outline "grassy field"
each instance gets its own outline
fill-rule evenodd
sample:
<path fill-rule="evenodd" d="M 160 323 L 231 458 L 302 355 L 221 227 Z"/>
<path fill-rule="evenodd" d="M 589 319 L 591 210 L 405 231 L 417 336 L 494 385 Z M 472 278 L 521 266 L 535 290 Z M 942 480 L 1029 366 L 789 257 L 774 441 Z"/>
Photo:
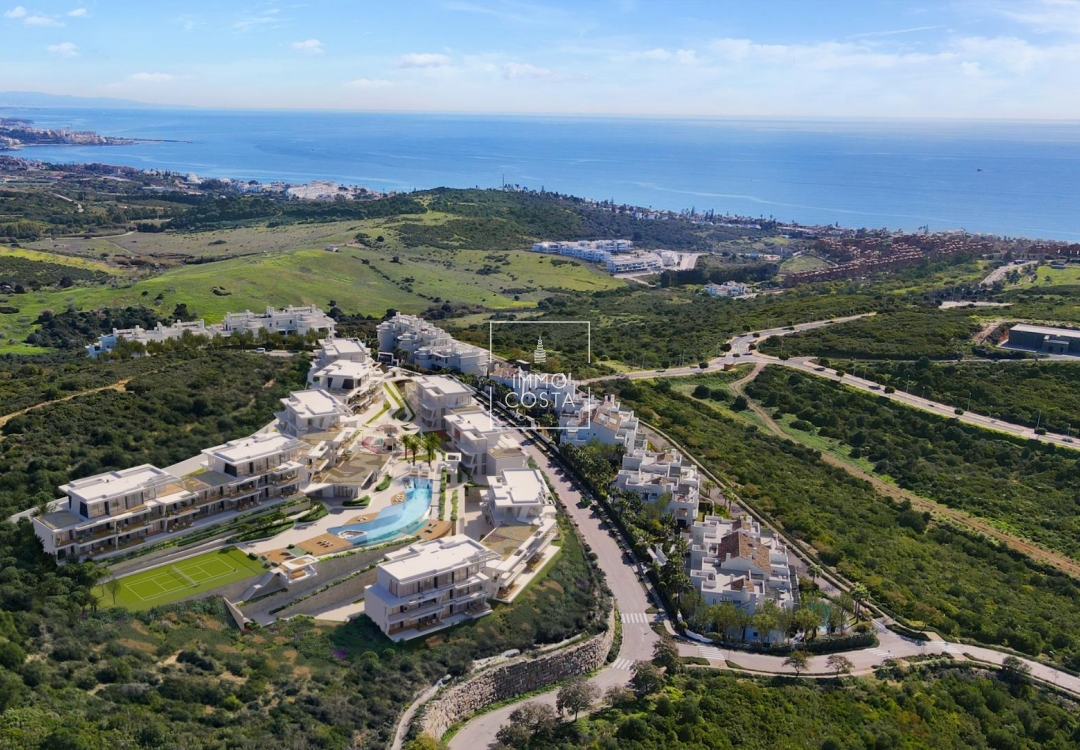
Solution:
<path fill-rule="evenodd" d="M 120 587 L 116 594 L 115 604 L 131 611 L 143 610 L 177 601 L 184 598 L 209 591 L 224 585 L 262 574 L 266 570 L 261 562 L 252 560 L 238 549 L 231 549 L 211 552 L 179 562 L 174 565 L 159 567 L 126 576 L 119 580 Z M 112 596 L 107 590 L 100 587 L 94 591 L 104 603 L 113 604 Z"/>
<path fill-rule="evenodd" d="M 1040 266 L 1034 277 L 1022 274 L 1020 282 L 1009 288 L 1021 288 L 1063 286 L 1071 286 L 1080 285 L 1080 265 L 1071 264 L 1062 269 L 1054 269 L 1047 266 Z"/>
<path fill-rule="evenodd" d="M 811 255 L 802 255 L 786 260 L 780 265 L 780 273 L 797 273 L 807 271 L 817 270 L 830 267 L 829 263 L 822 259 Z"/>
<path fill-rule="evenodd" d="M 268 305 L 326 305 L 333 298 L 343 310 L 379 316 L 389 308 L 415 313 L 445 302 L 465 303 L 496 310 L 528 308 L 557 289 L 586 292 L 615 289 L 625 284 L 590 263 L 559 263 L 559 258 L 523 251 L 491 252 L 472 250 L 401 249 L 389 229 L 383 231 L 377 223 L 363 223 L 370 235 L 385 237 L 376 249 L 344 246 L 360 223 L 340 223 L 333 225 L 237 229 L 181 235 L 132 235 L 108 241 L 151 243 L 157 253 L 229 252 L 231 246 L 254 254 L 231 257 L 212 263 L 175 266 L 153 276 L 134 280 L 120 276 L 121 271 L 96 260 L 36 251 L 10 251 L 56 262 L 107 268 L 118 277 L 112 284 L 43 291 L 10 298 L 19 312 L 0 314 L 0 353 L 34 353 L 42 350 L 23 343 L 42 310 L 91 309 L 139 305 L 159 309 L 165 318 L 181 302 L 196 315 L 214 323 L 231 311 L 262 310 Z M 339 253 L 325 252 L 325 244 L 339 244 Z M 224 238 L 226 245 L 206 245 Z"/>
<path fill-rule="evenodd" d="M 113 274 L 118 273 L 117 269 L 101 261 L 85 257 L 75 257 L 56 253 L 24 248 L 16 248 L 0 245 L 0 256 L 22 258 L 27 260 L 61 264 L 83 269 L 100 271 Z"/>

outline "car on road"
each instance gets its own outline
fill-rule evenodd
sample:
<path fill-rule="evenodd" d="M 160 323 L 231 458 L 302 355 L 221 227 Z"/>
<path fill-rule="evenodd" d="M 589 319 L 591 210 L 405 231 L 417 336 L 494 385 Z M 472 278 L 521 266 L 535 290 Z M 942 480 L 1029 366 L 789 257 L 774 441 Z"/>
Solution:
<path fill-rule="evenodd" d="M 268 353 L 266 349 L 262 347 L 261 347 L 254 349 L 254 353 L 259 354 L 263 354 Z"/>
<path fill-rule="evenodd" d="M 827 369 L 823 366 L 819 366 L 814 368 L 815 373 L 816 372 L 823 372 Z"/>
<path fill-rule="evenodd" d="M 870 389 L 875 391 L 880 390 L 880 386 L 878 385 L 872 385 L 868 387 L 870 388 Z"/>

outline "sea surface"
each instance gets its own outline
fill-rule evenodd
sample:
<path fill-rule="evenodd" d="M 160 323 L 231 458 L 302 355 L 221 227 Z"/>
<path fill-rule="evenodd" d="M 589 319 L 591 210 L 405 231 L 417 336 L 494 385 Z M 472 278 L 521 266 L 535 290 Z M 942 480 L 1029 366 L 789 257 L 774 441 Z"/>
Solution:
<path fill-rule="evenodd" d="M 0 114 L 30 118 L 39 126 L 95 130 L 105 135 L 186 141 L 110 147 L 33 147 L 19 155 L 55 162 L 103 162 L 216 177 L 303 182 L 319 179 L 397 191 L 438 187 L 498 187 L 503 183 L 663 209 L 684 209 L 856 227 L 960 229 L 1004 235 L 1080 240 L 1080 123 L 1017 123 L 934 121 L 689 119 L 643 119 L 260 111 L 77 109 L 4 109 Z"/>

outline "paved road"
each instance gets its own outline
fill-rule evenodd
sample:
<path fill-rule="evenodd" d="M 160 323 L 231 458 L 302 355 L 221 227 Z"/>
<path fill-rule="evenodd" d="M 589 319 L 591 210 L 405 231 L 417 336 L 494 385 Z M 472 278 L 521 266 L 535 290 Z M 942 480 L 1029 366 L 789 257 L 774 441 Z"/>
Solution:
<path fill-rule="evenodd" d="M 602 527 L 599 517 L 590 509 L 581 508 L 578 504 L 581 496 L 559 465 L 532 443 L 525 448 L 550 479 L 559 498 L 567 505 L 567 513 L 598 557 L 598 563 L 617 602 L 622 620 L 623 641 L 616 660 L 590 680 L 603 692 L 613 686 L 627 683 L 631 676 L 630 669 L 634 661 L 652 659 L 653 643 L 659 638 L 649 625 L 654 616 L 645 614 L 650 604 L 636 573 L 636 567 L 627 562 L 612 535 Z M 478 750 L 488 746 L 519 702 L 478 716 L 463 726 L 450 741 L 450 750 Z M 528 700 L 555 705 L 556 690 Z"/>
<path fill-rule="evenodd" d="M 1031 440 L 1036 440 L 1080 451 L 1080 439 L 1053 433 L 1038 436 L 1032 428 L 1003 421 L 992 416 L 966 411 L 959 415 L 955 413 L 956 407 L 940 403 L 901 391 L 886 394 L 881 385 L 873 381 L 847 374 L 842 377 L 838 376 L 836 370 L 819 366 L 809 357 L 797 357 L 783 360 L 749 349 L 751 344 L 773 336 L 781 336 L 865 317 L 864 314 L 839 319 L 801 324 L 790 328 L 775 328 L 735 337 L 730 340 L 731 350 L 723 356 L 712 359 L 704 370 L 698 366 L 628 372 L 581 381 L 585 384 L 619 378 L 640 379 L 687 376 L 719 370 L 726 366 L 742 364 L 762 364 L 783 366 L 835 381 L 841 381 L 851 387 L 947 418 L 956 418 L 961 422 Z"/>
<path fill-rule="evenodd" d="M 983 286 L 991 286 L 996 282 L 1002 279 L 1011 271 L 1015 269 L 1018 270 L 1037 262 L 1039 261 L 1027 261 L 1020 263 L 1015 263 L 1001 266 L 995 269 L 979 283 Z"/>

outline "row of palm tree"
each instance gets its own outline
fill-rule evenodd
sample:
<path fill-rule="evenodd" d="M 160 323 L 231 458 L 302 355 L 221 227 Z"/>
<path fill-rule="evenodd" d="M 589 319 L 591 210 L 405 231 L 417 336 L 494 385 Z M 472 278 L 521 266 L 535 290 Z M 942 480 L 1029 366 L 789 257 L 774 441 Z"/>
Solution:
<path fill-rule="evenodd" d="M 436 432 L 428 432 L 421 435 L 409 433 L 404 434 L 400 441 L 405 451 L 406 457 L 411 463 L 415 464 L 418 452 L 423 452 L 430 467 L 437 453 L 441 447 L 442 441 Z"/>

